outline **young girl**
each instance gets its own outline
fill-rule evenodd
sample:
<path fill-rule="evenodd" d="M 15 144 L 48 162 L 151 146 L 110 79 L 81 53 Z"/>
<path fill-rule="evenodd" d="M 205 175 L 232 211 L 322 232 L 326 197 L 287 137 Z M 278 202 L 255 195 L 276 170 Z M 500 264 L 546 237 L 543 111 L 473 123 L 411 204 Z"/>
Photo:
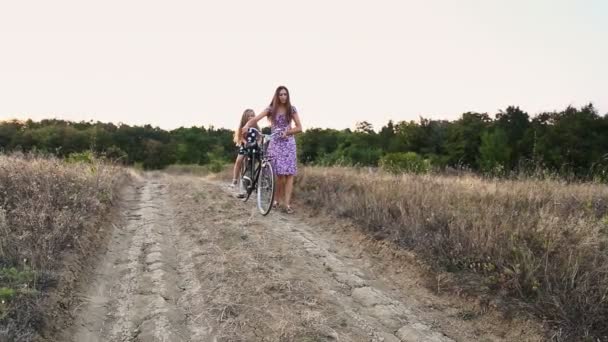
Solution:
<path fill-rule="evenodd" d="M 273 206 L 284 206 L 287 213 L 292 214 L 293 210 L 291 206 L 291 201 L 294 177 L 297 172 L 297 167 L 296 144 L 294 135 L 302 131 L 300 119 L 296 108 L 291 105 L 289 93 L 288 89 L 284 86 L 279 86 L 276 90 L 270 106 L 245 124 L 241 130 L 243 134 L 246 133 L 249 127 L 254 127 L 263 117 L 267 117 L 270 121 L 273 133 L 279 133 L 279 135 L 271 140 L 268 150 L 269 156 L 271 157 L 273 169 L 277 175 L 276 201 Z M 292 128 L 292 121 L 296 125 Z"/>
<path fill-rule="evenodd" d="M 255 117 L 255 112 L 251 109 L 246 109 L 243 113 L 238 127 L 235 132 L 233 140 L 236 146 L 239 148 L 233 171 L 233 177 L 231 185 L 232 188 L 235 188 L 238 183 L 238 179 L 241 168 L 246 152 L 244 148 L 245 140 L 241 132 L 245 124 L 250 120 Z M 251 126 L 259 129 L 257 125 Z"/>

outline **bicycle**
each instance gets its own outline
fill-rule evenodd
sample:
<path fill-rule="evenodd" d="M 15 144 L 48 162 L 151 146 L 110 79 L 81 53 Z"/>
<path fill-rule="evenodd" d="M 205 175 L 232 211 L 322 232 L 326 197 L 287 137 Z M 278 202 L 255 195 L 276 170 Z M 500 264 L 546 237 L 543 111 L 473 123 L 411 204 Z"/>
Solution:
<path fill-rule="evenodd" d="M 271 164 L 270 159 L 267 155 L 267 149 L 271 139 L 278 134 L 278 132 L 268 135 L 264 134 L 256 128 L 250 128 L 247 134 L 247 142 L 245 147 L 247 152 L 246 159 L 243 163 L 241 169 L 238 186 L 239 192 L 244 191 L 243 201 L 246 202 L 254 191 L 257 193 L 257 208 L 264 217 L 271 211 L 274 199 L 275 183 L 275 175 Z M 258 142 L 257 135 L 261 135 L 261 148 Z"/>

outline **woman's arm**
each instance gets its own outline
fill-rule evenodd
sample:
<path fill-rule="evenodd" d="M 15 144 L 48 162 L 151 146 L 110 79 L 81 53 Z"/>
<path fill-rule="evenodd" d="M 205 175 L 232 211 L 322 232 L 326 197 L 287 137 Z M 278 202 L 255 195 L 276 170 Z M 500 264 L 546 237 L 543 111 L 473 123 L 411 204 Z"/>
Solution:
<path fill-rule="evenodd" d="M 285 133 L 288 135 L 294 135 L 298 133 L 302 132 L 302 127 L 301 122 L 299 116 L 297 112 L 296 112 L 292 114 L 293 121 L 295 122 L 295 127 L 294 127 L 290 129 Z"/>
<path fill-rule="evenodd" d="M 268 116 L 269 113 L 267 109 L 266 109 L 253 118 L 251 119 L 244 125 L 242 129 L 242 133 L 247 133 L 247 131 L 249 128 L 254 126 L 258 121 L 267 116 Z"/>

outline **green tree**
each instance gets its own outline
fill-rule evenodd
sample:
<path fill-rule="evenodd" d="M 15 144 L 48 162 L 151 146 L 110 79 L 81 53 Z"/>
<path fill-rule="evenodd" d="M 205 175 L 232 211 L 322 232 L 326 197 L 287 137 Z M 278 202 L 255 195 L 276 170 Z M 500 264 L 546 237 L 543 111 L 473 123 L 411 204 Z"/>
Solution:
<path fill-rule="evenodd" d="M 507 134 L 501 128 L 495 128 L 492 132 L 488 131 L 483 132 L 481 137 L 480 154 L 480 162 L 481 170 L 485 172 L 497 172 L 499 173 L 505 170 L 511 158 L 511 149 L 509 146 Z"/>
<path fill-rule="evenodd" d="M 500 111 L 496 116 L 495 126 L 504 132 L 506 136 L 507 143 L 511 150 L 511 154 L 509 160 L 505 161 L 504 166 L 509 169 L 516 167 L 519 161 L 524 159 L 528 159 L 532 157 L 532 152 L 533 140 L 525 133 L 530 129 L 531 125 L 528 114 L 520 109 L 520 107 L 510 106 L 504 111 Z"/>
<path fill-rule="evenodd" d="M 450 164 L 456 166 L 467 166 L 477 170 L 479 169 L 479 148 L 481 144 L 481 135 L 483 131 L 487 129 L 491 121 L 490 117 L 485 113 L 480 113 L 468 112 L 463 114 L 461 118 L 450 125 L 447 134 L 447 141 L 446 148 Z"/>

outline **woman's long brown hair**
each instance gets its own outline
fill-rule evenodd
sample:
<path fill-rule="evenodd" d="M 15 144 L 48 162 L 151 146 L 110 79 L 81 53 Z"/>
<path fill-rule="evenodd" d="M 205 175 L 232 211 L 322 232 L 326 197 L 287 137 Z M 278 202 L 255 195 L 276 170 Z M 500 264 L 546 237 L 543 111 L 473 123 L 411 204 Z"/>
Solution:
<path fill-rule="evenodd" d="M 284 86 L 279 86 L 276 90 L 273 98 L 270 104 L 270 118 L 271 122 L 275 122 L 276 117 L 280 103 L 279 94 L 281 90 L 285 90 L 287 93 L 287 100 L 285 105 L 286 107 L 286 119 L 291 122 L 293 115 L 292 106 L 290 100 L 290 94 L 288 89 Z"/>

